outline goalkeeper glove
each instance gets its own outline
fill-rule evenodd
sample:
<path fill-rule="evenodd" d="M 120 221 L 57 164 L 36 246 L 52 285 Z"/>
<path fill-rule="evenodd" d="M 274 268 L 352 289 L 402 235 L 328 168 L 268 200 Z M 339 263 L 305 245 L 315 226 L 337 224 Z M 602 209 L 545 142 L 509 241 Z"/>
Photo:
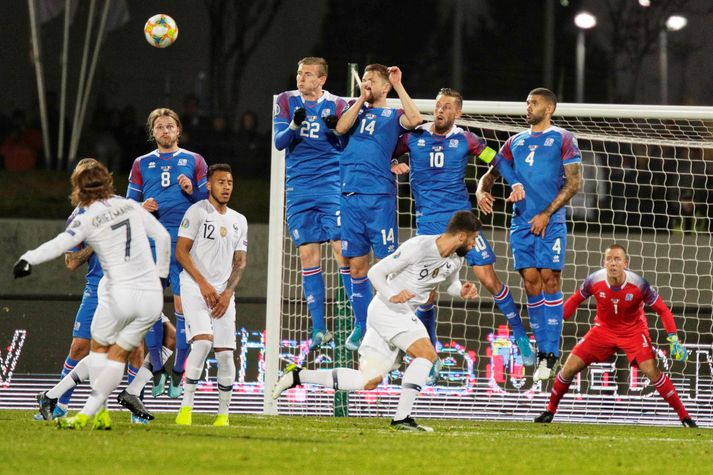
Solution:
<path fill-rule="evenodd" d="M 295 109 L 293 116 L 293 120 L 290 126 L 291 129 L 295 130 L 300 127 L 302 123 L 306 117 L 306 110 L 300 107 Z"/>
<path fill-rule="evenodd" d="M 15 264 L 13 270 L 15 280 L 19 278 L 25 277 L 31 274 L 32 266 L 27 261 L 23 259 L 19 259 Z"/>
<path fill-rule="evenodd" d="M 336 129 L 338 118 L 336 115 L 331 115 L 324 117 L 324 121 L 326 125 L 326 126 L 329 130 L 333 130 Z"/>
<path fill-rule="evenodd" d="M 688 358 L 688 354 L 686 349 L 680 342 L 676 333 L 672 333 L 668 335 L 667 340 L 670 346 L 670 354 L 672 358 L 678 361 L 686 361 Z"/>

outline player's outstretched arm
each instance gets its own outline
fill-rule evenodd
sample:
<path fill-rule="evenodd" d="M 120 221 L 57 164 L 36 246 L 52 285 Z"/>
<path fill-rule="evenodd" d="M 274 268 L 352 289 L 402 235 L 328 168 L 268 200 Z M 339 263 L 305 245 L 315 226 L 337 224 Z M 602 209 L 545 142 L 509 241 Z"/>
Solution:
<path fill-rule="evenodd" d="M 388 285 L 387 277 L 391 274 L 400 272 L 415 260 L 415 251 L 407 242 L 404 245 L 391 255 L 383 259 L 371 267 L 368 272 L 368 277 L 371 283 L 377 291 L 379 293 L 388 300 L 398 294 Z"/>
<path fill-rule="evenodd" d="M 582 184 L 582 167 L 581 163 L 572 163 L 564 166 L 565 174 L 565 183 L 559 193 L 543 212 L 537 215 L 529 222 L 531 225 L 531 232 L 536 235 L 540 235 L 544 237 L 545 230 L 549 222 L 551 215 L 562 207 L 566 205 L 575 194 L 580 191 Z"/>
<path fill-rule="evenodd" d="M 500 175 L 494 167 L 490 167 L 488 171 L 479 179 L 476 193 L 476 197 L 478 206 L 483 213 L 487 215 L 492 213 L 492 208 L 494 201 L 494 199 L 491 193 L 493 186 Z"/>
<path fill-rule="evenodd" d="M 212 310 L 212 313 L 215 318 L 219 318 L 223 316 L 229 305 L 230 299 L 233 298 L 234 292 L 241 279 L 247 264 L 247 255 L 246 251 L 235 251 L 233 257 L 233 263 L 231 273 L 228 279 L 225 290 L 220 294 L 218 302 Z"/>
<path fill-rule="evenodd" d="M 402 104 L 404 111 L 404 116 L 402 116 L 400 120 L 403 127 L 407 129 L 412 129 L 423 123 L 423 119 L 415 103 L 405 89 L 402 83 L 402 71 L 396 66 L 392 66 L 388 68 L 389 76 L 389 80 L 398 96 Z"/>
<path fill-rule="evenodd" d="M 568 298 L 563 307 L 563 318 L 566 320 L 570 319 L 576 312 L 580 304 L 586 300 L 584 296 L 583 297 L 578 289 L 573 295 Z"/>
<path fill-rule="evenodd" d="M 79 235 L 79 228 L 72 229 L 73 235 L 66 231 L 61 233 L 51 240 L 43 244 L 36 249 L 25 252 L 16 263 L 13 271 L 16 279 L 30 275 L 32 266 L 46 262 L 56 258 L 64 254 L 66 250 L 76 246 L 83 240 L 83 235 Z"/>

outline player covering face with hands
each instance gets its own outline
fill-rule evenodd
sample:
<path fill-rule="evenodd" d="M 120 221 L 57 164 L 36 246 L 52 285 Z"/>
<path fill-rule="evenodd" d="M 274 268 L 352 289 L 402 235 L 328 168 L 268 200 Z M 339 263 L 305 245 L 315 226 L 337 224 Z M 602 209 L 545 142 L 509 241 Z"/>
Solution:
<path fill-rule="evenodd" d="M 396 252 L 373 266 L 369 272 L 369 278 L 377 291 L 368 308 L 367 329 L 359 351 L 359 370 L 340 368 L 329 370 L 309 370 L 290 365 L 273 390 L 275 400 L 286 390 L 300 384 L 314 384 L 349 391 L 375 389 L 389 372 L 400 367 L 404 353 L 414 358 L 403 374 L 401 394 L 391 427 L 399 430 L 432 431 L 428 427 L 417 424 L 411 416 L 412 408 L 437 356 L 426 329 L 413 312 L 428 299 L 431 292 L 443 282 L 450 295 L 468 300 L 478 298 L 478 291 L 472 282 L 460 282 L 459 273 L 463 263 L 463 258 L 474 245 L 480 223 L 470 210 L 454 213 L 445 233 L 439 235 L 417 236 L 404 242 Z"/>

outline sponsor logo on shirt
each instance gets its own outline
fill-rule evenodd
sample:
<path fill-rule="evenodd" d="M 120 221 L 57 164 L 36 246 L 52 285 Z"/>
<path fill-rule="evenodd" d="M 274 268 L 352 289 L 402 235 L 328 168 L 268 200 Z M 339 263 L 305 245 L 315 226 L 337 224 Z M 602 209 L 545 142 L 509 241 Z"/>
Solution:
<path fill-rule="evenodd" d="M 183 158 L 184 159 L 179 159 L 177 165 L 179 166 L 183 166 L 187 165 L 187 159 Z"/>
<path fill-rule="evenodd" d="M 298 230 L 297 229 L 293 230 L 293 233 L 292 233 L 295 239 L 299 239 L 299 237 L 300 235 Z"/>
<path fill-rule="evenodd" d="M 155 162 L 149 162 L 148 167 L 150 169 L 151 169 L 155 168 L 156 164 Z"/>
<path fill-rule="evenodd" d="M 524 146 L 525 142 L 525 140 L 523 139 L 519 139 L 516 143 L 515 145 L 518 146 Z"/>
<path fill-rule="evenodd" d="M 422 147 L 425 146 L 425 139 L 421 138 L 422 139 L 418 139 L 417 144 L 418 147 Z"/>
<path fill-rule="evenodd" d="M 605 298 L 606 296 L 605 292 L 599 292 L 599 297 L 601 298 Z"/>
<path fill-rule="evenodd" d="M 392 114 L 392 110 L 390 109 L 384 109 L 383 111 L 382 109 L 381 116 L 384 117 L 390 117 Z"/>
<path fill-rule="evenodd" d="M 552 145 L 554 142 L 554 138 L 550 137 L 551 138 L 547 138 L 544 143 L 544 146 L 552 146 Z"/>
<path fill-rule="evenodd" d="M 457 139 L 450 139 L 448 147 L 451 148 L 457 148 L 459 144 L 459 140 Z"/>

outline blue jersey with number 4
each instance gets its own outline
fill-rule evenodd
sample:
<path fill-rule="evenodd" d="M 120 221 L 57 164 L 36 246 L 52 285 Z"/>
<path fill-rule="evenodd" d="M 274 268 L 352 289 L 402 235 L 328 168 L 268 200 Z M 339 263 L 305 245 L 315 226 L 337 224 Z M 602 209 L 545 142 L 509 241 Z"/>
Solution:
<path fill-rule="evenodd" d="M 327 193 L 339 194 L 339 154 L 343 148 L 341 139 L 332 131 L 328 129 L 324 120 L 328 116 L 340 117 L 348 103 L 343 99 L 325 91 L 317 101 L 305 101 L 298 91 L 285 91 L 277 97 L 274 115 L 274 129 L 275 145 L 278 150 L 286 149 L 285 171 L 286 175 L 286 194 L 291 195 L 323 195 Z M 297 131 L 289 128 L 296 108 L 305 108 L 306 117 Z"/>
<path fill-rule="evenodd" d="M 177 234 L 177 230 L 186 211 L 193 203 L 207 198 L 208 194 L 206 190 L 207 174 L 207 164 L 201 155 L 180 148 L 177 152 L 161 153 L 157 150 L 136 159 L 133 164 L 129 179 L 127 198 L 141 202 L 153 197 L 158 205 L 158 210 L 155 214 L 158 219 L 175 239 Z M 179 175 L 184 175 L 192 181 L 193 191 L 191 196 L 184 192 L 178 182 Z"/>
<path fill-rule="evenodd" d="M 355 123 L 349 133 L 349 141 L 340 159 L 341 193 L 382 194 L 396 195 L 396 185 L 395 176 L 391 171 L 391 159 L 400 135 L 407 130 L 400 125 L 400 118 L 404 113 L 403 109 L 385 108 L 372 108 L 364 105 L 360 111 Z"/>
<path fill-rule="evenodd" d="M 541 132 L 524 131 L 509 138 L 499 152 L 499 156 L 511 163 L 517 177 L 524 187 L 526 198 L 513 206 L 512 229 L 531 226 L 528 222 L 535 216 L 545 210 L 559 193 L 564 184 L 564 165 L 581 163 L 581 155 L 576 139 L 572 133 L 560 127 L 552 126 Z M 565 207 L 561 207 L 550 218 L 550 223 L 564 223 L 566 219 Z"/>
<path fill-rule="evenodd" d="M 448 221 L 456 211 L 471 210 L 472 206 L 464 180 L 468 162 L 471 155 L 477 157 L 489 164 L 495 155 L 495 151 L 489 148 L 484 140 L 469 131 L 465 131 L 459 127 L 454 127 L 444 135 L 431 132 L 432 124 L 422 124 L 417 129 L 402 136 L 399 140 L 395 156 L 409 153 L 410 178 L 411 186 L 415 201 L 416 215 L 417 222 Z"/>

